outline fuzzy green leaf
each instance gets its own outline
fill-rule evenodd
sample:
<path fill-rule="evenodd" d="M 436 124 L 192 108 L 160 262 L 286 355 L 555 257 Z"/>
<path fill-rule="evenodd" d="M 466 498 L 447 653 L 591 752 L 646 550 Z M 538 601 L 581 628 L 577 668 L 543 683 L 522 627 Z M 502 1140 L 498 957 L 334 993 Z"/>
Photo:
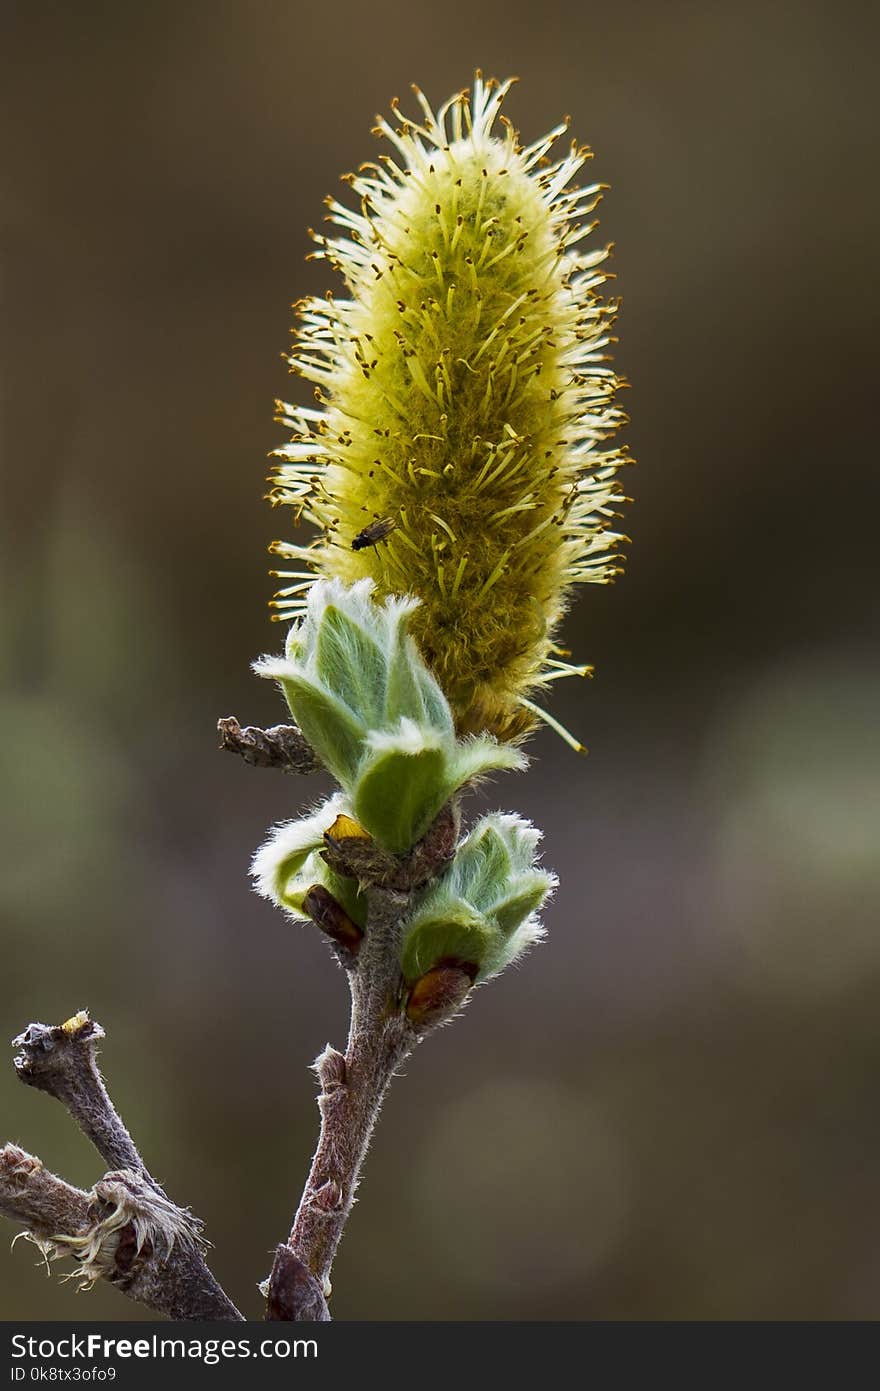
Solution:
<path fill-rule="evenodd" d="M 376 728 L 381 724 L 386 701 L 387 663 L 385 654 L 366 629 L 336 605 L 327 605 L 322 614 L 316 642 L 315 672 L 320 682 L 341 699 L 368 728 Z"/>
<path fill-rule="evenodd" d="M 522 769 L 526 762 L 525 756 L 516 748 L 498 743 L 489 736 L 476 736 L 456 745 L 451 775 L 455 788 L 463 786 L 466 782 L 497 769 Z"/>
<path fill-rule="evenodd" d="M 413 643 L 403 633 L 399 633 L 394 643 L 389 662 L 385 717 L 389 725 L 397 725 L 402 718 L 407 718 L 419 723 L 424 722 L 427 713 L 419 682 L 419 668 L 422 664 Z"/>
<path fill-rule="evenodd" d="M 321 878 L 321 862 L 316 851 L 312 851 L 297 863 L 293 856 L 281 862 L 276 866 L 273 896 L 277 902 L 295 916 L 307 920 L 308 915 L 304 911 L 303 902 L 309 888 Z"/>
<path fill-rule="evenodd" d="M 355 816 L 383 848 L 394 853 L 405 853 L 419 840 L 449 798 L 450 790 L 447 778 L 447 755 L 441 747 L 427 745 L 410 749 L 389 741 L 371 751 L 360 770 L 352 795 Z"/>
<path fill-rule="evenodd" d="M 418 656 L 416 647 L 411 638 L 407 640 L 416 656 L 416 673 L 426 717 L 435 728 L 442 731 L 450 737 L 454 737 L 454 722 L 451 708 L 439 684 Z"/>
<path fill-rule="evenodd" d="M 499 932 L 462 900 L 448 900 L 443 906 L 443 914 L 436 916 L 417 916 L 406 931 L 402 948 L 401 967 L 405 979 L 412 982 L 442 961 L 453 960 L 470 963 L 481 969 L 483 963 L 494 958 L 501 945 Z"/>
<path fill-rule="evenodd" d="M 456 957 L 453 929 L 466 935 L 470 956 L 460 942 L 457 958 L 478 965 L 478 982 L 496 974 L 542 936 L 542 928 L 535 914 L 557 882 L 553 874 L 538 867 L 535 861 L 539 834 L 528 822 L 512 814 L 494 813 L 483 817 L 459 845 L 450 867 L 428 889 L 404 936 L 403 957 L 408 963 L 417 949 L 417 965 L 427 970 L 445 957 Z M 417 947 L 413 944 L 427 924 L 430 929 Z"/>
<path fill-rule="evenodd" d="M 335 793 L 310 815 L 276 826 L 265 843 L 254 856 L 251 869 L 257 892 L 276 903 L 295 911 L 300 910 L 302 896 L 324 863 L 317 855 L 323 845 L 324 834 L 347 805 L 341 793 Z"/>
<path fill-rule="evenodd" d="M 527 918 L 508 938 L 500 938 L 498 948 L 484 963 L 477 978 L 477 982 L 482 982 L 502 971 L 536 944 L 542 941 L 545 934 L 540 922 L 534 916 Z"/>
<path fill-rule="evenodd" d="M 464 895 L 483 912 L 491 907 L 506 890 L 511 873 L 511 860 L 505 840 L 492 823 L 478 823 L 478 827 L 465 839 L 456 856 L 454 870 L 456 884 Z"/>
<path fill-rule="evenodd" d="M 322 883 L 342 906 L 350 918 L 361 928 L 365 927 L 367 918 L 367 902 L 366 895 L 360 891 L 355 880 L 338 874 L 334 871 L 321 859 L 316 881 Z"/>
<path fill-rule="evenodd" d="M 292 671 L 280 677 L 280 682 L 292 714 L 303 733 L 322 761 L 344 787 L 350 787 L 354 779 L 366 737 L 366 730 L 342 701 L 304 676 Z"/>
<path fill-rule="evenodd" d="M 509 937 L 523 922 L 539 909 L 554 886 L 553 876 L 540 871 L 535 871 L 510 882 L 507 894 L 492 908 L 492 916 L 499 926 L 505 937 Z"/>

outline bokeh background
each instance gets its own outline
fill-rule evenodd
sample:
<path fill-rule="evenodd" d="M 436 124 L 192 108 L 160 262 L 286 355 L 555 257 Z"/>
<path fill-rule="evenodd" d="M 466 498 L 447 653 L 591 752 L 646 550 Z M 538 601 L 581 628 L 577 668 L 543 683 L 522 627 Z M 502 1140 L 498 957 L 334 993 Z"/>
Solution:
<path fill-rule="evenodd" d="M 2 8 L 3 459 L 0 1035 L 89 1006 L 109 1032 L 104 1064 L 118 1102 L 156 1174 L 206 1219 L 219 1277 L 254 1316 L 271 1246 L 285 1234 L 317 1132 L 310 1059 L 345 1031 L 346 987 L 317 934 L 295 930 L 248 889 L 247 860 L 266 830 L 324 789 L 242 765 L 214 749 L 219 714 L 270 724 L 283 715 L 273 688 L 249 675 L 249 661 L 281 638 L 269 623 L 266 545 L 287 522 L 262 501 L 265 455 L 284 435 L 272 422 L 272 398 L 297 390 L 281 361 L 295 296 L 329 287 L 325 267 L 305 263 L 307 232 L 340 174 L 372 155 L 371 116 L 415 80 L 440 101 L 474 70 L 522 77 L 507 109 L 530 139 L 568 112 L 612 190 L 601 210 L 624 297 L 619 364 L 632 380 L 631 560 L 625 581 L 582 593 L 565 633 L 597 679 L 557 685 L 554 709 L 592 748 L 585 762 L 543 732 L 528 775 L 498 780 L 484 800 L 534 817 L 562 882 L 544 947 L 478 997 L 462 1019 L 418 1052 L 391 1093 L 334 1275 L 338 1318 L 542 1319 L 875 1318 L 880 1314 L 880 1008 L 876 393 L 876 20 L 869 5 L 489 0 L 447 3 L 17 3 Z M 127 1319 L 143 1312 L 108 1287 L 80 1297 L 35 1269 L 33 1248 L 0 1241 L 0 1316 Z M 21 1087 L 0 1067 L 0 1130 L 87 1187 L 101 1167 L 58 1105 Z"/>

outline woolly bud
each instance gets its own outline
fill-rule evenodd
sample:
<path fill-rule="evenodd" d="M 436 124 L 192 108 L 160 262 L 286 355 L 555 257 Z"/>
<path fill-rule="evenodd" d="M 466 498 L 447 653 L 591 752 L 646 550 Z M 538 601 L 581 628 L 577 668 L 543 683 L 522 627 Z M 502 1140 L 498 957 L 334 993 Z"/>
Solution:
<path fill-rule="evenodd" d="M 518 816 L 496 813 L 482 818 L 462 841 L 448 870 L 429 888 L 403 932 L 401 969 L 406 981 L 415 982 L 449 961 L 470 971 L 478 982 L 496 974 L 542 937 L 543 931 L 536 914 L 557 882 L 554 875 L 536 865 L 537 830 Z"/>
<path fill-rule="evenodd" d="M 441 962 L 417 980 L 410 991 L 406 1008 L 407 1019 L 418 1031 L 424 1031 L 451 1018 L 462 1006 L 472 986 L 477 969 L 471 963 Z"/>
<path fill-rule="evenodd" d="M 357 953 L 364 931 L 351 918 L 339 902 L 323 884 L 318 883 L 310 886 L 303 899 L 303 910 L 319 928 L 329 936 L 333 942 L 353 954 Z"/>
<path fill-rule="evenodd" d="M 331 936 L 328 902 L 335 903 L 341 916 L 337 921 L 338 931 L 349 939 L 344 943 L 339 935 L 334 939 L 355 951 L 355 935 L 361 932 L 366 919 L 366 903 L 355 882 L 335 872 L 325 861 L 322 851 L 328 831 L 344 818 L 345 798 L 337 792 L 309 816 L 277 826 L 252 860 L 251 871 L 257 892 L 288 912 L 295 921 L 314 921 Z M 352 925 L 343 930 L 342 917 Z"/>

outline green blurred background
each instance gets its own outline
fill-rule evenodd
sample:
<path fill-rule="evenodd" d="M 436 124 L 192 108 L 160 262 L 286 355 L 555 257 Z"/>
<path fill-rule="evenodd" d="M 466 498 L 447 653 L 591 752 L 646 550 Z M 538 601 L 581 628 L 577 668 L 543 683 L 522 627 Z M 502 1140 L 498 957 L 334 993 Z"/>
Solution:
<path fill-rule="evenodd" d="M 282 636 L 268 621 L 267 544 L 287 522 L 262 501 L 265 455 L 284 435 L 272 422 L 272 399 L 296 390 L 281 361 L 295 296 L 329 287 L 328 270 L 302 259 L 338 174 L 373 155 L 372 115 L 415 79 L 435 101 L 467 83 L 474 67 L 522 77 L 507 110 L 531 140 L 567 111 L 612 191 L 601 210 L 624 297 L 619 364 L 632 380 L 631 564 L 623 582 L 582 593 L 565 633 L 597 679 L 556 685 L 554 710 L 591 745 L 586 762 L 542 732 L 530 773 L 497 780 L 483 800 L 534 817 L 562 881 L 544 948 L 479 996 L 461 1020 L 417 1052 L 391 1093 L 334 1275 L 338 1318 L 875 1318 L 880 1312 L 880 1002 L 876 424 L 876 20 L 869 5 L 485 0 L 480 4 L 116 3 L 2 5 L 3 634 L 0 1035 L 88 1006 L 106 1028 L 105 1071 L 154 1172 L 207 1220 L 218 1276 L 254 1316 L 272 1245 L 285 1234 L 317 1132 L 310 1059 L 345 1031 L 346 985 L 316 934 L 294 929 L 248 889 L 247 861 L 268 827 L 324 788 L 247 768 L 214 749 L 219 714 L 270 724 L 283 715 L 273 688 L 248 674 L 250 661 Z M 109 1287 L 81 1297 L 46 1276 L 0 1232 L 0 1317 L 126 1319 L 142 1312 Z M 88 1186 L 101 1167 L 58 1105 L 23 1088 L 0 1067 L 0 1129 L 72 1180 Z"/>

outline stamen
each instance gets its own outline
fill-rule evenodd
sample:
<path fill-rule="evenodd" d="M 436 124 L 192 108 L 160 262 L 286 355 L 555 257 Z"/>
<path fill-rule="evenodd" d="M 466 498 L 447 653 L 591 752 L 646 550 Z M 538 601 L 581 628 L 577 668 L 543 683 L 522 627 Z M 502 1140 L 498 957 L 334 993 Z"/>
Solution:
<path fill-rule="evenodd" d="M 588 749 L 557 720 L 545 710 L 526 698 L 520 696 L 519 703 L 552 729 L 576 752 L 583 755 L 588 755 Z"/>

